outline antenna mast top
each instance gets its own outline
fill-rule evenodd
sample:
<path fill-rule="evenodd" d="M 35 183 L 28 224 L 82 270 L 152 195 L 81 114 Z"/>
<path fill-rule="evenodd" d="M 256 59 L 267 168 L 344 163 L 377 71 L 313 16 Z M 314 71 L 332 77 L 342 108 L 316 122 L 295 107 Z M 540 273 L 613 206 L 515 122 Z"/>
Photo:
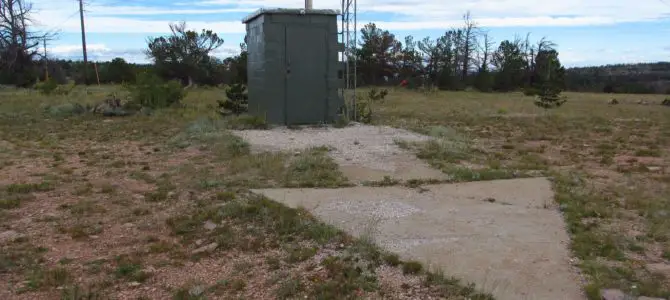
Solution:
<path fill-rule="evenodd" d="M 341 59 L 345 66 L 343 79 L 345 80 L 344 87 L 342 90 L 342 96 L 346 105 L 350 106 L 351 110 L 350 114 L 354 121 L 357 119 L 356 112 L 356 105 L 357 69 L 357 60 L 355 52 L 357 45 L 357 0 L 341 0 L 342 11 L 341 20 L 341 41 L 344 47 Z M 305 0 L 310 2 L 313 0 Z"/>

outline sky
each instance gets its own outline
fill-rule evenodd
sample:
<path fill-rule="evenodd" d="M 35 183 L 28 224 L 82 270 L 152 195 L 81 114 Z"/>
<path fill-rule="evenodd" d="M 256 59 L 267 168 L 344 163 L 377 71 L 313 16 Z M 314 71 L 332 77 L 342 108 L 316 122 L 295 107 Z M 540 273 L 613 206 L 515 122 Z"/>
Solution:
<path fill-rule="evenodd" d="M 567 0 L 542 2 L 535 0 L 358 0 L 358 14 L 359 26 L 371 22 L 403 39 L 410 34 L 417 39 L 440 36 L 448 29 L 462 25 L 462 15 L 468 11 L 482 29 L 487 31 L 496 43 L 529 33 L 532 41 L 545 37 L 558 45 L 559 59 L 568 67 L 622 63 L 670 61 L 670 0 Z M 149 62 L 143 53 L 147 38 L 169 34 L 169 22 L 185 21 L 191 30 L 212 29 L 226 41 L 213 55 L 223 58 L 237 53 L 245 34 L 245 27 L 240 20 L 259 8 L 304 8 L 304 0 L 84 0 L 87 45 L 90 59 L 99 61 L 122 57 L 131 62 Z M 47 44 L 48 55 L 82 60 L 81 31 L 77 0 L 32 0 L 34 25 L 39 30 L 58 33 L 57 38 Z M 341 0 L 313 0 L 315 9 L 341 9 Z"/>

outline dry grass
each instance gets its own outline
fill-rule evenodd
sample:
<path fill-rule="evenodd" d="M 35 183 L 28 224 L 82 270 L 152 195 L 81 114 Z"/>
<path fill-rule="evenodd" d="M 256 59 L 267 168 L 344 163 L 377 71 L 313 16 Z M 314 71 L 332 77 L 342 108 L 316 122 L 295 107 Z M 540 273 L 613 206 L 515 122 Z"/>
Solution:
<path fill-rule="evenodd" d="M 431 297 L 485 299 L 489 297 L 440 274 L 428 273 L 415 263 L 405 263 L 317 221 L 304 211 L 287 208 L 277 203 L 250 195 L 247 189 L 257 187 L 335 187 L 349 184 L 323 149 L 307 149 L 299 154 L 277 153 L 251 153 L 248 144 L 227 132 L 226 128 L 259 127 L 257 121 L 223 120 L 215 113 L 216 100 L 224 95 L 218 89 L 197 89 L 190 92 L 183 108 L 160 110 L 149 116 L 142 115 L 120 118 L 105 118 L 72 110 L 72 103 L 93 104 L 117 87 L 92 87 L 88 90 L 76 89 L 72 95 L 47 97 L 25 90 L 0 90 L 0 233 L 14 233 L 13 239 L 0 243 L 0 299 L 98 299 L 107 297 L 125 299 L 276 299 L 302 298 L 341 299 L 349 297 L 411 299 Z"/>
<path fill-rule="evenodd" d="M 527 176 L 551 176 L 555 184 L 556 200 L 565 217 L 572 240 L 572 251 L 588 281 L 585 290 L 590 299 L 599 299 L 600 288 L 618 288 L 636 295 L 664 297 L 670 296 L 670 175 L 669 147 L 670 143 L 670 108 L 660 105 L 663 96 L 617 95 L 621 105 L 608 105 L 609 95 L 566 93 L 569 102 L 561 108 L 546 112 L 534 106 L 532 99 L 516 93 L 502 94 L 488 94 L 461 92 L 441 92 L 429 95 L 396 89 L 387 98 L 387 102 L 378 107 L 376 122 L 410 129 L 440 137 L 437 142 L 421 145 L 403 145 L 415 149 L 417 155 L 444 171 L 464 180 L 478 180 Z M 637 105 L 639 99 L 647 100 L 651 105 Z"/>

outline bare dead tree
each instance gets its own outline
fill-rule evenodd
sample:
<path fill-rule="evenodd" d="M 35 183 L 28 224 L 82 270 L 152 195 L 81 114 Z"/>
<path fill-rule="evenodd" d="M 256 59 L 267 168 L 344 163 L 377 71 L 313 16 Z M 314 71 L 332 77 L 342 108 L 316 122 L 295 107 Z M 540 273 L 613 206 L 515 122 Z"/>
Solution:
<path fill-rule="evenodd" d="M 39 56 L 39 45 L 46 39 L 50 38 L 50 36 L 31 31 L 30 28 L 32 21 L 30 15 L 32 8 L 31 4 L 23 2 L 25 0 L 0 0 L 0 73 L 5 81 L 10 80 L 6 83 L 18 84 L 23 85 L 35 79 L 29 73 L 34 72 L 35 63 L 34 62 L 35 58 Z"/>
<path fill-rule="evenodd" d="M 477 46 L 477 55 L 476 59 L 478 72 L 487 71 L 489 70 L 489 66 L 491 61 L 491 56 L 494 49 L 495 44 L 492 38 L 487 31 L 482 31 L 480 34 L 480 40 Z"/>
<path fill-rule="evenodd" d="M 465 83 L 470 67 L 473 53 L 475 49 L 475 45 L 477 44 L 478 31 L 478 27 L 477 23 L 473 20 L 469 11 L 463 16 L 464 25 L 462 30 L 463 32 L 463 44 L 461 72 L 461 80 Z"/>
<path fill-rule="evenodd" d="M 545 37 L 544 37 L 539 41 L 537 43 L 536 48 L 536 52 L 538 53 L 542 51 L 547 51 L 555 49 L 557 45 L 553 42 L 549 40 Z"/>

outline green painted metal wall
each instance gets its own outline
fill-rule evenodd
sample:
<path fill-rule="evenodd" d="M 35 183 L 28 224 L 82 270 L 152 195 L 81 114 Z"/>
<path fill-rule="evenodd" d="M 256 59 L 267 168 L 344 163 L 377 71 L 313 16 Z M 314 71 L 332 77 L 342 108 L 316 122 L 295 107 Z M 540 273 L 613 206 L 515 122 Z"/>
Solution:
<path fill-rule="evenodd" d="M 303 14 L 298 10 L 271 10 L 258 12 L 245 19 L 247 26 L 247 41 L 249 54 L 248 69 L 249 109 L 251 114 L 263 117 L 271 124 L 304 124 L 333 123 L 344 102 L 337 91 L 343 86 L 343 80 L 338 77 L 342 66 L 338 59 L 338 51 L 342 51 L 338 40 L 337 13 L 332 11 L 316 10 Z"/>

